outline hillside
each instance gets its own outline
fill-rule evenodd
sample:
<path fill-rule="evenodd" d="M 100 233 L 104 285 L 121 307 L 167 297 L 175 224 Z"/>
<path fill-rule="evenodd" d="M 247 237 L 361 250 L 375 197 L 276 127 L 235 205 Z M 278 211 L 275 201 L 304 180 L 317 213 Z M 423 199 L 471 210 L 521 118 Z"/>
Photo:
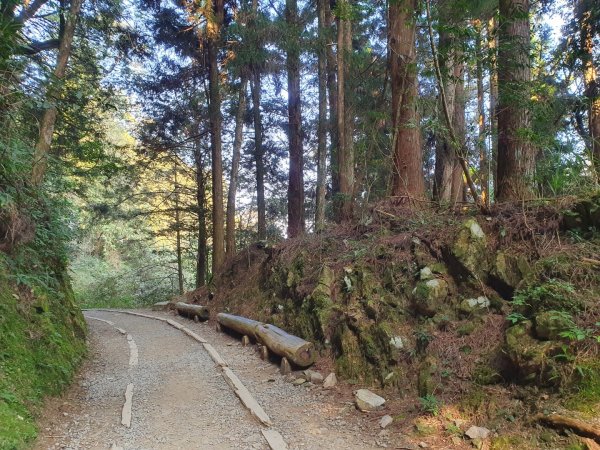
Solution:
<path fill-rule="evenodd" d="M 516 431 L 514 420 L 523 425 L 536 411 L 567 410 L 572 414 L 596 418 L 600 407 L 600 366 L 598 362 L 600 326 L 600 262 L 597 258 L 600 247 L 600 194 L 585 200 L 569 198 L 551 202 L 531 202 L 518 205 L 497 205 L 485 216 L 470 208 L 458 208 L 454 211 L 409 209 L 389 202 L 376 205 L 361 225 L 341 226 L 322 233 L 289 240 L 275 246 L 253 245 L 230 260 L 211 286 L 186 294 L 193 302 L 211 305 L 212 312 L 229 311 L 276 324 L 318 344 L 322 358 L 319 365 L 332 366 L 347 383 L 374 386 L 396 400 L 399 414 L 438 413 L 449 406 L 507 433 Z"/>

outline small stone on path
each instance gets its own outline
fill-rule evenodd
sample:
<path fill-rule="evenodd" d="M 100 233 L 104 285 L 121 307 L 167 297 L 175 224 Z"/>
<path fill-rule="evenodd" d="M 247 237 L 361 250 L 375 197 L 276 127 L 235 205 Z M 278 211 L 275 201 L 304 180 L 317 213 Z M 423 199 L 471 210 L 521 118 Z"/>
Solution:
<path fill-rule="evenodd" d="M 379 424 L 382 429 L 384 429 L 390 425 L 393 421 L 393 418 L 389 415 L 385 415 L 380 419 Z"/>
<path fill-rule="evenodd" d="M 355 394 L 355 399 L 357 407 L 362 411 L 366 412 L 373 411 L 380 409 L 384 406 L 386 400 L 381 397 L 366 389 L 359 389 Z"/>
<path fill-rule="evenodd" d="M 335 374 L 336 373 L 330 373 L 325 379 L 323 383 L 323 387 L 327 389 L 329 389 L 335 387 L 337 383 L 337 378 Z"/>

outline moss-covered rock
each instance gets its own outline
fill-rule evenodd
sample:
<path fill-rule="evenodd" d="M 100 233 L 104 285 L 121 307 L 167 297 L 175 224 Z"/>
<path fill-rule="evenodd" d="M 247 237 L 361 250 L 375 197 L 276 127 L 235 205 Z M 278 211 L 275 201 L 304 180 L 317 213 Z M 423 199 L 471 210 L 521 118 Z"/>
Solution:
<path fill-rule="evenodd" d="M 544 342 L 540 342 L 533 337 L 533 323 L 530 321 L 524 321 L 507 329 L 505 335 L 506 354 L 510 359 L 516 372 L 514 378 L 520 381 L 529 382 L 555 383 L 559 381 L 554 358 L 560 348 L 559 343 L 550 341 Z"/>
<path fill-rule="evenodd" d="M 439 278 L 436 278 L 425 281 L 418 282 L 416 287 L 412 290 L 412 304 L 417 313 L 428 317 L 432 317 L 437 313 L 444 309 L 447 309 L 447 299 L 449 292 L 449 288 L 448 283 L 443 279 Z"/>
<path fill-rule="evenodd" d="M 555 340 L 560 339 L 560 334 L 574 327 L 575 325 L 571 316 L 571 315 L 562 311 L 548 311 L 540 313 L 535 316 L 535 334 L 539 339 L 548 340 Z"/>
<path fill-rule="evenodd" d="M 435 376 L 438 366 L 438 362 L 433 356 L 429 356 L 424 359 L 420 365 L 418 374 L 417 385 L 418 393 L 420 397 L 425 397 L 434 393 L 436 387 L 435 380 Z"/>
<path fill-rule="evenodd" d="M 530 273 L 531 268 L 526 258 L 522 255 L 512 255 L 500 250 L 496 254 L 491 272 L 491 275 L 503 283 L 510 289 L 514 291 L 522 280 Z"/>
<path fill-rule="evenodd" d="M 462 301 L 459 306 L 459 312 L 464 315 L 470 315 L 479 313 L 484 312 L 488 310 L 491 304 L 490 300 L 484 296 L 480 296 L 475 298 L 469 298 Z"/>
<path fill-rule="evenodd" d="M 475 219 L 468 219 L 462 226 L 452 247 L 452 254 L 465 269 L 472 275 L 480 278 L 484 278 L 489 266 L 486 249 L 487 241 L 486 235 L 481 227 Z"/>

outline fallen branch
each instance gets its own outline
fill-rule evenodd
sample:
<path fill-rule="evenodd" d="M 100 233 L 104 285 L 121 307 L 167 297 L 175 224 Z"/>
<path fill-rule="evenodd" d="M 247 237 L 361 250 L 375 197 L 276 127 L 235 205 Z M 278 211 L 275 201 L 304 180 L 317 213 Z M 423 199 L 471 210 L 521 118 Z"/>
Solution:
<path fill-rule="evenodd" d="M 578 435 L 592 439 L 599 443 L 600 443 L 600 429 L 592 425 L 577 419 L 571 418 L 557 414 L 553 414 L 547 415 L 539 414 L 534 417 L 534 421 L 537 421 L 553 428 L 564 429 L 569 429 Z"/>

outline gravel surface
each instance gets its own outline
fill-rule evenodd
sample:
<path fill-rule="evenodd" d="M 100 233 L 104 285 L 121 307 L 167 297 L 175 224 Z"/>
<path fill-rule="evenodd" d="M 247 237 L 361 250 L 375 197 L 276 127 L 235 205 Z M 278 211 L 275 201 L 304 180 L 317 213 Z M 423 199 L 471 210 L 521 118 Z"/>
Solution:
<path fill-rule="evenodd" d="M 88 319 L 90 356 L 73 386 L 63 397 L 49 402 L 41 422 L 40 436 L 33 448 L 37 450 L 62 448 L 73 449 L 107 449 L 113 446 L 128 449 L 269 449 L 261 432 L 262 426 L 243 406 L 222 377 L 221 372 L 200 344 L 166 323 L 124 314 L 90 310 L 86 316 L 112 321 L 115 327 L 103 322 Z M 325 390 L 320 386 L 308 383 L 298 386 L 291 385 L 289 377 L 280 376 L 277 365 L 259 358 L 254 346 L 242 347 L 239 341 L 223 333 L 216 332 L 211 324 L 194 322 L 178 317 L 177 321 L 196 332 L 212 344 L 253 395 L 273 421 L 273 428 L 280 432 L 290 449 L 361 449 L 378 448 L 389 443 L 377 424 L 377 419 L 356 411 L 350 399 L 336 390 Z M 134 383 L 131 429 L 121 425 L 121 415 L 127 383 Z M 133 339 L 139 351 L 138 365 L 130 366 L 128 339 L 114 328 L 123 328 Z M 170 313 L 141 311 L 154 316 L 174 318 Z"/>

